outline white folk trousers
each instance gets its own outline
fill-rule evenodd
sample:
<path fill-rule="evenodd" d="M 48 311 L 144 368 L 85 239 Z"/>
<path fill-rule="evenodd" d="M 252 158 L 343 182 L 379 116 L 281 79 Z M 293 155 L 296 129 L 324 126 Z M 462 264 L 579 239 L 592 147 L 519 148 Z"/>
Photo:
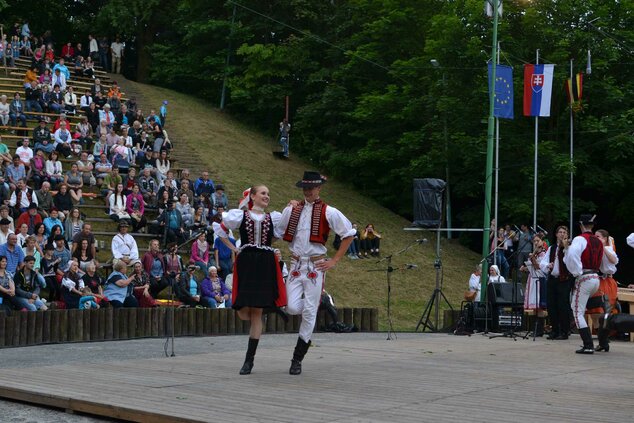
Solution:
<path fill-rule="evenodd" d="M 287 312 L 292 315 L 301 315 L 302 319 L 299 330 L 299 337 L 308 343 L 310 340 L 315 326 L 317 314 L 320 303 L 322 289 L 325 278 L 325 272 L 320 271 L 315 268 L 315 263 L 311 262 L 310 259 L 302 257 L 298 260 L 293 259 L 291 263 L 291 271 L 286 285 L 287 295 Z"/>
<path fill-rule="evenodd" d="M 588 327 L 585 317 L 586 306 L 589 298 L 598 290 L 600 281 L 598 276 L 595 272 L 594 274 L 588 274 L 582 275 L 576 278 L 574 288 L 572 294 L 571 306 L 577 329 L 580 329 Z"/>

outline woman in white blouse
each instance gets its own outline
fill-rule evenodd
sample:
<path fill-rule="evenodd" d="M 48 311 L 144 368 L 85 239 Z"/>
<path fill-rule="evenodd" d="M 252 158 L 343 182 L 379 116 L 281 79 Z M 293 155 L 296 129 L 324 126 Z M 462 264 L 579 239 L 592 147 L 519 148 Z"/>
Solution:
<path fill-rule="evenodd" d="M 269 192 L 267 186 L 259 185 L 251 188 L 241 203 L 241 209 L 230 210 L 220 224 L 214 223 L 213 228 L 224 244 L 237 254 L 233 278 L 232 305 L 241 319 L 250 321 L 250 336 L 245 361 L 240 371 L 241 375 L 251 374 L 255 354 L 262 331 L 262 314 L 264 309 L 277 310 L 286 305 L 286 292 L 282 275 L 271 244 L 274 238 L 281 238 L 280 226 L 281 216 L 279 212 L 266 212 L 265 210 L 269 203 Z M 237 249 L 228 239 L 228 230 L 240 230 L 241 248 Z"/>
<path fill-rule="evenodd" d="M 55 187 L 64 180 L 64 176 L 62 172 L 62 163 L 58 158 L 58 154 L 55 150 L 49 154 L 49 159 L 46 161 L 45 166 L 46 175 L 48 178 L 52 186 Z"/>

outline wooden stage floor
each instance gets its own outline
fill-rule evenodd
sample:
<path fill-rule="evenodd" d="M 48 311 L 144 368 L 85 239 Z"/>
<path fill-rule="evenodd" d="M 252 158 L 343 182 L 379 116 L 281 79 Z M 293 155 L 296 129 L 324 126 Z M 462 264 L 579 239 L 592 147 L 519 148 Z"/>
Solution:
<path fill-rule="evenodd" d="M 254 370 L 250 376 L 238 376 L 247 340 L 245 336 L 177 339 L 177 357 L 161 358 L 150 352 L 162 347 L 162 340 L 153 340 L 33 347 L 1 351 L 3 355 L 47 354 L 47 347 L 67 358 L 60 365 L 18 367 L 0 363 L 0 397 L 15 399 L 116 418 L 152 422 L 175 421 L 264 422 L 510 422 L 571 422 L 634 421 L 634 343 L 612 342 L 612 352 L 587 356 L 573 354 L 579 343 L 578 336 L 566 341 L 490 339 L 480 335 L 461 337 L 443 334 L 398 334 L 397 341 L 386 341 L 384 333 L 370 334 L 315 334 L 315 343 L 304 361 L 304 373 L 297 378 L 288 374 L 290 355 L 296 339 L 295 335 L 264 335 L 257 353 Z M 112 349 L 140 348 L 140 353 L 122 353 L 119 360 Z"/>

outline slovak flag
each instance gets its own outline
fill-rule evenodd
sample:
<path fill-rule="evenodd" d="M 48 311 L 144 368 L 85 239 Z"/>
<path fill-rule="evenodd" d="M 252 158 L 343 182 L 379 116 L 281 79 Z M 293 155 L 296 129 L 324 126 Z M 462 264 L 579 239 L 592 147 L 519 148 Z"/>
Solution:
<path fill-rule="evenodd" d="M 523 112 L 525 116 L 534 116 L 549 117 L 550 113 L 552 87 L 554 68 L 555 64 L 548 64 L 538 65 L 528 64 L 524 66 L 524 103 Z"/>

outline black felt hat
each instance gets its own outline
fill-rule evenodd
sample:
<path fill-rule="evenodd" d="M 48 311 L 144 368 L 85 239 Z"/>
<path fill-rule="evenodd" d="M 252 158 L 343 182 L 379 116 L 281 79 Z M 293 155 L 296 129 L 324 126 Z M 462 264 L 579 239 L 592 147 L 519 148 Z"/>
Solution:
<path fill-rule="evenodd" d="M 579 217 L 579 222 L 583 225 L 585 225 L 594 224 L 595 222 L 596 215 L 586 214 L 581 214 Z"/>
<path fill-rule="evenodd" d="M 322 185 L 327 181 L 319 172 L 313 171 L 304 171 L 303 179 L 296 183 L 296 186 L 300 188 L 311 188 Z"/>

